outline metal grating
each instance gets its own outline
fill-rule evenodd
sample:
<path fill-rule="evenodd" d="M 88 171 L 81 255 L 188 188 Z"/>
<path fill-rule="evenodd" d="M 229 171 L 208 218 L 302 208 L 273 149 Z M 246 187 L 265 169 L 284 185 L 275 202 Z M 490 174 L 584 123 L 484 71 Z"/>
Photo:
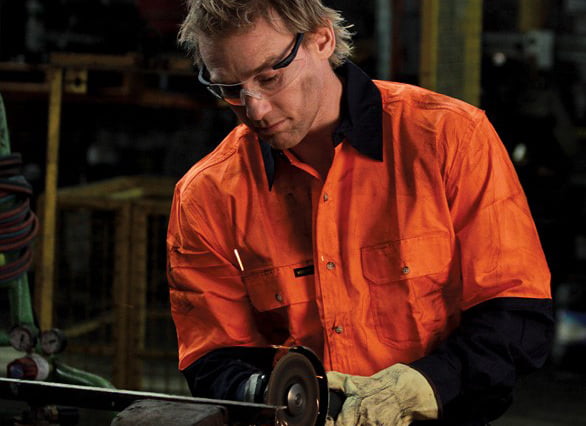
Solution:
<path fill-rule="evenodd" d="M 115 318 L 113 293 L 115 240 L 114 211 L 74 208 L 60 208 L 57 219 L 56 252 L 56 274 L 57 278 L 53 300 L 55 326 L 64 330 L 68 340 L 67 351 L 59 357 L 76 367 L 98 374 L 112 381 L 113 377 L 112 369 L 114 349 L 114 340 L 113 323 Z"/>
<path fill-rule="evenodd" d="M 464 100 L 475 105 L 479 105 L 480 91 L 482 14 L 482 0 L 423 0 L 422 5 L 422 23 L 420 83 L 423 87 Z"/>
<path fill-rule="evenodd" d="M 55 290 L 52 299 L 55 326 L 64 330 L 69 343 L 65 352 L 59 356 L 61 360 L 75 367 L 103 376 L 119 388 L 183 394 L 189 394 L 184 378 L 177 369 L 177 347 L 175 331 L 170 314 L 166 272 L 166 232 L 173 182 L 145 181 L 141 177 L 123 181 L 115 180 L 86 188 L 80 187 L 64 191 L 59 195 L 55 250 L 56 265 Z"/>

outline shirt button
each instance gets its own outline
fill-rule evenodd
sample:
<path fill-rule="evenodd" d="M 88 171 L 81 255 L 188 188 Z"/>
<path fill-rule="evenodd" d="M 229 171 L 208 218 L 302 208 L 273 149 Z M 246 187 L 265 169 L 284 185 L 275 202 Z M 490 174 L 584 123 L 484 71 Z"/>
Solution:
<path fill-rule="evenodd" d="M 331 270 L 335 269 L 335 263 L 330 261 L 326 264 L 326 268 L 329 270 Z"/>
<path fill-rule="evenodd" d="M 280 293 L 276 293 L 275 295 L 275 299 L 279 302 L 282 302 L 283 300 L 283 298 L 281 294 Z"/>
<path fill-rule="evenodd" d="M 329 200 L 329 196 L 328 193 L 324 193 L 323 198 L 324 202 L 326 202 Z"/>
<path fill-rule="evenodd" d="M 410 272 L 410 268 L 408 266 L 404 266 L 401 271 L 404 274 L 408 274 Z"/>
<path fill-rule="evenodd" d="M 335 333 L 339 334 L 343 333 L 343 327 L 341 326 L 338 326 L 334 327 L 334 329 Z"/>

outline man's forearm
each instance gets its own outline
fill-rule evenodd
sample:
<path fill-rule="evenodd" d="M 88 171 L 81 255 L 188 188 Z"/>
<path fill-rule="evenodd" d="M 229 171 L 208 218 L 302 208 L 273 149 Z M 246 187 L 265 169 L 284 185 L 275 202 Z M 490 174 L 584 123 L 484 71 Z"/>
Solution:
<path fill-rule="evenodd" d="M 192 396 L 228 400 L 241 400 L 240 392 L 243 385 L 250 376 L 256 373 L 265 373 L 270 372 L 274 355 L 274 350 L 267 348 L 233 347 L 228 347 L 212 351 L 199 359 L 182 371 L 188 383 Z"/>
<path fill-rule="evenodd" d="M 441 417 L 448 418 L 466 418 L 468 413 L 477 417 L 480 412 L 488 420 L 500 416 L 510 404 L 512 391 L 519 374 L 526 373 L 542 366 L 549 354 L 553 330 L 552 301 L 547 299 L 511 298 L 497 298 L 480 304 L 463 313 L 460 327 L 431 354 L 410 364 L 426 376 L 433 386 L 440 403 Z"/>

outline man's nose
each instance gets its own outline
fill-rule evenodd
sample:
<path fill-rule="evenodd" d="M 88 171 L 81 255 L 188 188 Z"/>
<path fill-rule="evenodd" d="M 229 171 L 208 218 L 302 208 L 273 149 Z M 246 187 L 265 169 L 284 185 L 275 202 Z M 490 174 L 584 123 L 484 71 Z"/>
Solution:
<path fill-rule="evenodd" d="M 256 94 L 243 91 L 241 95 L 244 104 L 246 109 L 246 114 L 249 119 L 253 121 L 258 121 L 262 120 L 271 109 L 271 104 L 269 100 L 262 96 L 257 96 Z"/>

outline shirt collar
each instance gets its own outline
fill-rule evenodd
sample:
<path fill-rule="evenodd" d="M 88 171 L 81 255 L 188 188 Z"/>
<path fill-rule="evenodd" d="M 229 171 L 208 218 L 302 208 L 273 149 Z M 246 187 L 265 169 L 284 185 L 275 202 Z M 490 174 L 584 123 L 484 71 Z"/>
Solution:
<path fill-rule="evenodd" d="M 361 69 L 351 62 L 347 61 L 335 71 L 345 81 L 341 110 L 341 120 L 333 134 L 335 146 L 345 139 L 356 149 L 361 153 L 382 162 L 382 104 L 380 92 L 373 82 Z"/>
<path fill-rule="evenodd" d="M 375 160 L 382 161 L 382 104 L 380 92 L 370 78 L 357 66 L 350 61 L 347 61 L 335 70 L 336 74 L 341 77 L 344 84 L 342 99 L 340 121 L 333 134 L 333 142 L 335 146 L 345 140 L 349 143 L 359 152 Z M 276 158 L 282 156 L 282 152 L 271 148 L 269 144 L 261 140 L 259 140 L 270 190 L 272 187 L 275 176 Z"/>

